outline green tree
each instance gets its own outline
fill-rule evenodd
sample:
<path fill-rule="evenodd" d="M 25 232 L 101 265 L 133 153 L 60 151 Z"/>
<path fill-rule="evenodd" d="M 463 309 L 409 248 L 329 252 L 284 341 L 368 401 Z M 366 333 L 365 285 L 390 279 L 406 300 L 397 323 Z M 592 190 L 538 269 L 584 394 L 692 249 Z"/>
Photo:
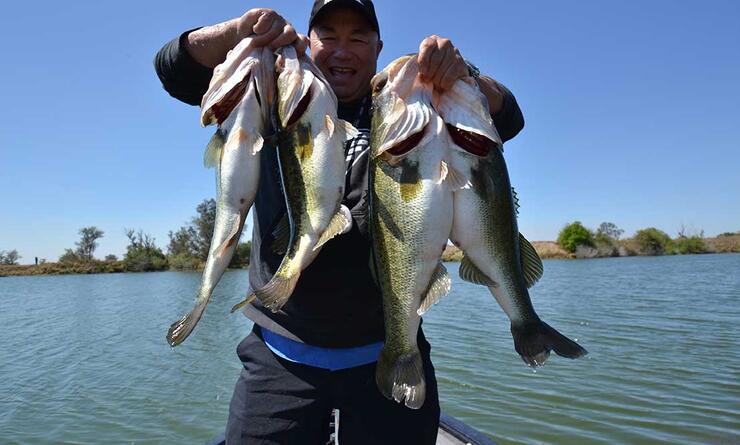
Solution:
<path fill-rule="evenodd" d="M 167 252 L 169 256 L 181 255 L 190 256 L 197 256 L 199 246 L 198 239 L 198 232 L 191 226 L 183 226 L 176 232 L 171 231 L 168 233 L 169 241 Z"/>
<path fill-rule="evenodd" d="M 230 268 L 244 268 L 250 265 L 251 245 L 251 241 L 244 243 L 240 243 L 237 247 L 235 252 L 229 265 Z"/>
<path fill-rule="evenodd" d="M 65 249 L 64 254 L 59 257 L 58 262 L 66 264 L 76 263 L 82 261 L 80 257 L 74 250 L 70 249 Z"/>
<path fill-rule="evenodd" d="M 614 223 L 608 222 L 602 222 L 597 229 L 595 236 L 595 240 L 598 242 L 600 241 L 608 243 L 613 243 L 619 240 L 621 236 L 624 232 L 624 230 L 618 228 Z"/>
<path fill-rule="evenodd" d="M 129 240 L 129 244 L 127 247 L 127 251 L 123 259 L 126 270 L 137 272 L 156 271 L 165 270 L 168 266 L 167 259 L 162 251 L 155 244 L 155 239 L 141 230 L 125 229 L 126 236 Z"/>
<path fill-rule="evenodd" d="M 675 242 L 676 251 L 681 254 L 696 254 L 705 253 L 709 250 L 704 241 L 702 237 L 695 235 L 693 236 L 685 236 L 678 239 Z"/>
<path fill-rule="evenodd" d="M 108 256 L 107 254 L 104 261 L 109 262 L 114 262 L 118 261 L 118 257 L 117 256 L 113 254 L 109 254 Z"/>
<path fill-rule="evenodd" d="M 94 226 L 81 228 L 79 232 L 81 238 L 76 244 L 77 248 L 76 253 L 82 260 L 93 260 L 93 255 L 95 250 L 98 246 L 97 240 L 101 238 L 104 234 L 103 231 Z"/>
<path fill-rule="evenodd" d="M 198 239 L 198 233 L 192 225 L 182 227 L 176 232 L 168 232 L 169 240 L 167 251 L 168 260 L 170 268 L 174 270 L 196 270 L 201 266 L 202 262 L 198 255 L 199 246 Z"/>
<path fill-rule="evenodd" d="M 0 251 L 0 264 L 5 265 L 16 265 L 21 257 L 15 249 L 8 251 Z"/>
<path fill-rule="evenodd" d="M 645 255 L 662 255 L 666 253 L 670 253 L 670 249 L 672 241 L 669 235 L 662 231 L 654 227 L 650 227 L 636 232 L 634 239 L 637 244 L 640 254 Z"/>
<path fill-rule="evenodd" d="M 215 199 L 207 199 L 200 203 L 196 208 L 197 216 L 192 219 L 192 224 L 197 233 L 196 243 L 197 247 L 197 257 L 203 261 L 206 260 L 209 252 L 215 224 L 216 210 L 217 207 Z"/>
<path fill-rule="evenodd" d="M 578 246 L 596 247 L 592 233 L 588 229 L 584 227 L 580 221 L 576 221 L 567 225 L 560 231 L 557 242 L 565 250 L 574 254 Z"/>

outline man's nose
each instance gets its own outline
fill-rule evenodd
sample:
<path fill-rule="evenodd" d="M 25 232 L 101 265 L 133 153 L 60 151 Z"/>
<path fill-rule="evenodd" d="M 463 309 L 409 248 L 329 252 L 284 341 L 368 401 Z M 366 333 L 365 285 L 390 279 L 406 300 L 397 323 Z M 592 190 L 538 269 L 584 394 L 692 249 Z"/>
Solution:
<path fill-rule="evenodd" d="M 352 54 L 346 45 L 341 43 L 336 46 L 334 51 L 332 55 L 336 59 L 344 61 L 348 60 L 352 58 Z"/>

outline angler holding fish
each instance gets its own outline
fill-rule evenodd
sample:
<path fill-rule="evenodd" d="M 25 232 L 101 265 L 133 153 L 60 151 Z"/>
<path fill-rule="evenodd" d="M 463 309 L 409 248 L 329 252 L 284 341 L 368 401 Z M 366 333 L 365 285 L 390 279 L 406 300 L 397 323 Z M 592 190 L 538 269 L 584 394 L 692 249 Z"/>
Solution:
<path fill-rule="evenodd" d="M 371 117 L 371 79 L 376 73 L 377 58 L 383 46 L 374 6 L 370 0 L 317 0 L 308 22 L 309 37 L 300 35 L 277 12 L 263 8 L 252 9 L 237 19 L 187 32 L 167 44 L 156 56 L 157 72 L 169 94 L 189 104 L 199 105 L 216 66 L 225 61 L 227 52 L 249 35 L 253 45 L 273 49 L 293 45 L 299 55 L 309 46 L 311 60 L 319 68 L 338 100 L 337 115 L 359 130 L 342 148 L 344 188 L 341 203 L 351 211 L 352 229 L 326 242 L 308 267 L 303 270 L 289 299 L 275 313 L 258 299 L 244 306 L 244 314 L 255 322 L 254 330 L 236 349 L 244 366 L 233 393 L 227 425 L 227 444 L 325 444 L 331 407 L 341 409 L 339 439 L 342 444 L 435 444 L 440 411 L 430 347 L 420 326 L 415 341 L 424 373 L 425 401 L 415 410 L 384 397 L 376 385 L 376 362 L 385 337 L 382 297 L 368 266 L 371 250 L 367 204 Z M 253 208 L 254 222 L 249 286 L 254 290 L 263 289 L 274 277 L 284 259 L 275 249 L 278 228 L 289 212 L 281 186 L 278 153 L 267 138 L 259 153 L 259 177 Z M 423 40 L 419 47 L 419 74 L 438 91 L 448 90 L 458 79 L 475 73 L 475 68 L 467 65 L 450 41 L 434 35 Z M 512 94 L 498 82 L 482 75 L 477 81 L 486 97 L 495 126 L 504 142 L 513 137 L 523 128 L 523 118 Z"/>

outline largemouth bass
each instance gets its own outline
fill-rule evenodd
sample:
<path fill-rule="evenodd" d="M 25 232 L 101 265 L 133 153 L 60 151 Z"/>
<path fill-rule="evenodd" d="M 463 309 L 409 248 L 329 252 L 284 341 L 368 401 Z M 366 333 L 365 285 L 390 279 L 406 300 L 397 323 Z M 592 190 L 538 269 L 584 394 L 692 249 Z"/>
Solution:
<path fill-rule="evenodd" d="M 294 47 L 283 47 L 277 63 L 279 74 L 277 80 L 277 144 L 283 189 L 285 194 L 290 237 L 282 262 L 273 277 L 263 288 L 255 290 L 254 294 L 269 309 L 276 312 L 284 305 L 291 295 L 303 270 L 310 265 L 324 244 L 334 237 L 348 230 L 352 222 L 349 210 L 340 205 L 344 194 L 345 174 L 345 162 L 344 144 L 348 135 L 356 133 L 351 125 L 337 117 L 337 100 L 327 81 L 312 61 L 305 56 L 298 57 Z M 232 308 L 236 310 L 248 302 L 250 298 Z"/>
<path fill-rule="evenodd" d="M 170 326 L 166 340 L 172 346 L 176 346 L 186 339 L 200 319 L 214 289 L 227 267 L 235 250 L 248 213 L 255 199 L 259 178 L 259 156 L 269 115 L 269 104 L 274 94 L 274 56 L 270 49 L 253 47 L 252 39 L 248 38 L 241 41 L 227 56 L 226 60 L 216 68 L 208 90 L 203 98 L 201 120 L 202 125 L 218 124 L 218 128 L 207 147 L 204 159 L 206 166 L 216 166 L 217 206 L 213 237 L 195 304 L 191 312 Z"/>
<path fill-rule="evenodd" d="M 587 354 L 586 350 L 539 319 L 531 302 L 528 289 L 542 275 L 542 265 L 534 248 L 518 231 L 516 202 L 513 194 L 500 140 L 488 111 L 487 102 L 472 78 L 457 80 L 449 92 L 440 96 L 437 108 L 453 141 L 451 145 L 451 168 L 460 173 L 467 184 L 453 193 L 454 215 L 451 239 L 464 253 L 459 272 L 463 280 L 487 286 L 510 320 L 515 349 L 529 366 L 542 366 L 552 351 L 566 358 L 577 358 Z"/>
<path fill-rule="evenodd" d="M 370 226 L 373 241 L 375 274 L 382 293 L 386 336 L 376 368 L 376 383 L 384 396 L 414 409 L 420 408 L 424 403 L 426 388 L 422 359 L 417 344 L 417 334 L 422 312 L 450 290 L 450 278 L 439 259 L 447 242 L 452 223 L 452 192 L 447 182 L 447 138 L 443 123 L 431 107 L 432 93 L 431 85 L 424 84 L 419 80 L 417 56 L 406 56 L 395 61 L 373 79 L 373 112 L 371 141 L 372 155 L 369 174 Z"/>

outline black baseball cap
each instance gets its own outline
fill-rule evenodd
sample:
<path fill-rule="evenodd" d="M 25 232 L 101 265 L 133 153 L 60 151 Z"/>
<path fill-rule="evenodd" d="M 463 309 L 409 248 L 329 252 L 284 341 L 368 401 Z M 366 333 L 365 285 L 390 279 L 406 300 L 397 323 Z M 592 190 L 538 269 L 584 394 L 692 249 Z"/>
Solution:
<path fill-rule="evenodd" d="M 355 10 L 365 17 L 370 24 L 373 30 L 379 34 L 379 26 L 374 6 L 371 0 L 315 0 L 311 13 L 309 21 L 309 32 L 320 17 L 328 11 L 342 7 L 350 8 Z"/>

